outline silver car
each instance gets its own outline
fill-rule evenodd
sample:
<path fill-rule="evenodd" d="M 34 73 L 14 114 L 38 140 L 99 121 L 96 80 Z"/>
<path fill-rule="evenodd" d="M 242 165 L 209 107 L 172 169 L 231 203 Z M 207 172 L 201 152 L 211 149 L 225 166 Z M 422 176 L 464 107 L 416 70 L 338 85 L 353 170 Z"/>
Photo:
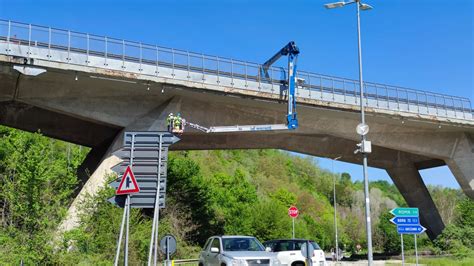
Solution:
<path fill-rule="evenodd" d="M 274 253 L 266 251 L 263 246 L 255 237 L 245 236 L 213 236 L 208 239 L 200 255 L 199 262 L 199 266 L 271 266 L 280 265 Z"/>

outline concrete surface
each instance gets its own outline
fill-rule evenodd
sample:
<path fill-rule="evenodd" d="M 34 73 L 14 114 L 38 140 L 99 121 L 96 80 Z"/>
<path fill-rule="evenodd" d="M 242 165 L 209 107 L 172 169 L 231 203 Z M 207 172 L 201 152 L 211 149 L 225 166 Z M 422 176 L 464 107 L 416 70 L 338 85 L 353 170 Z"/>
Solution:
<path fill-rule="evenodd" d="M 344 265 L 363 266 L 368 265 L 368 261 L 366 260 L 361 260 L 359 261 L 345 261 L 335 262 L 329 261 L 327 262 L 328 266 Z M 402 265 L 402 261 L 400 260 L 374 260 L 372 265 Z M 404 265 L 417 265 L 414 263 L 406 263 L 406 261 Z M 417 264 L 420 265 L 426 265 L 424 264 Z"/>

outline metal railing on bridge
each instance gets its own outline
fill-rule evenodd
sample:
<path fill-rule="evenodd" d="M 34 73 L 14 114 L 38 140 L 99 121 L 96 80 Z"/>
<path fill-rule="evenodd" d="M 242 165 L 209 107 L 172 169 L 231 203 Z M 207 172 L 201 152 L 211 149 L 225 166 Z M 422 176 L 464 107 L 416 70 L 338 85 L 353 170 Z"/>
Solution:
<path fill-rule="evenodd" d="M 272 66 L 268 71 L 270 78 L 260 76 L 261 65 L 259 64 L 152 45 L 83 33 L 4 20 L 0 20 L 0 44 L 4 49 L 0 50 L 1 54 L 38 58 L 72 64 L 131 72 L 146 75 L 184 80 L 222 86 L 281 94 L 285 83 L 286 69 Z M 369 82 L 364 83 L 366 106 L 371 108 L 413 113 L 429 116 L 452 118 L 464 120 L 474 120 L 474 113 L 468 98 Z M 329 76 L 302 71 L 298 71 L 298 80 L 297 97 L 350 105 L 359 106 L 359 85 L 357 80 Z"/>

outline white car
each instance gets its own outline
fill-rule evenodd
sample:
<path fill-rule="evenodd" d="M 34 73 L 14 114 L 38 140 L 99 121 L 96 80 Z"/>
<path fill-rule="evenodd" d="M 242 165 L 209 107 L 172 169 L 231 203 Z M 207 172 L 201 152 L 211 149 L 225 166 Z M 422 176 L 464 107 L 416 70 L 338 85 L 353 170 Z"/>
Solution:
<path fill-rule="evenodd" d="M 284 239 L 280 240 L 273 240 L 264 242 L 264 246 L 271 249 L 271 251 L 277 254 L 277 258 L 282 265 L 289 266 L 305 266 L 305 258 L 301 252 L 301 248 L 308 240 L 300 239 Z M 312 257 L 313 266 L 325 266 L 327 265 L 324 252 L 319 246 L 316 242 L 309 240 L 314 249 Z"/>
<path fill-rule="evenodd" d="M 208 239 L 199 258 L 199 266 L 278 266 L 280 265 L 274 253 L 266 251 L 263 246 L 255 237 L 245 236 L 213 236 Z"/>

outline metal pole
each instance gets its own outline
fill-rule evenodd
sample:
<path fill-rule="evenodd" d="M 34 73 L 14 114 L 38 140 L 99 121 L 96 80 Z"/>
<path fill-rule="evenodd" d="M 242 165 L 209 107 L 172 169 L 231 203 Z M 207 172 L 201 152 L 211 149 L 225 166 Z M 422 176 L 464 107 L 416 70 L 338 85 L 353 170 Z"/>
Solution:
<path fill-rule="evenodd" d="M 124 266 L 128 266 L 128 260 L 129 240 L 129 234 L 130 214 L 130 194 L 127 194 L 126 204 L 125 206 L 127 215 L 126 220 L 126 229 L 125 242 L 124 253 L 125 251 L 124 258 Z M 130 159 L 130 166 L 133 170 L 134 147 L 135 135 L 135 134 L 132 134 L 131 144 Z"/>
<path fill-rule="evenodd" d="M 402 266 L 404 266 L 405 262 L 404 264 L 405 261 L 404 256 L 404 249 L 403 238 L 403 234 L 400 234 L 401 238 L 401 248 L 402 262 Z"/>
<path fill-rule="evenodd" d="M 125 42 L 126 41 L 122 40 L 122 69 L 125 69 Z"/>
<path fill-rule="evenodd" d="M 155 242 L 154 249 L 154 266 L 158 265 L 157 264 L 158 254 L 158 239 L 159 231 L 158 233 L 159 221 L 159 211 L 158 209 L 157 217 L 155 222 L 155 226 L 156 228 L 154 234 L 154 244 Z"/>
<path fill-rule="evenodd" d="M 175 73 L 174 75 L 175 71 L 174 73 L 175 67 L 175 53 L 173 48 L 171 49 L 172 57 L 172 76 L 174 79 Z"/>
<path fill-rule="evenodd" d="M 152 230 L 150 242 L 149 252 L 148 261 L 148 265 L 151 265 L 151 260 L 154 248 L 155 240 L 155 225 L 156 225 L 155 221 L 155 217 L 156 215 L 154 214 L 152 226 Z"/>
<path fill-rule="evenodd" d="M 152 229 L 150 244 L 148 260 L 148 265 L 151 265 L 152 258 L 152 254 L 154 254 L 154 265 L 156 265 L 157 261 L 157 255 L 158 237 L 159 215 L 159 197 L 161 173 L 162 142 L 162 135 L 160 135 L 159 138 L 158 162 L 158 180 L 157 189 L 156 187 L 157 192 L 155 200 L 154 213 Z"/>
<path fill-rule="evenodd" d="M 30 58 L 31 52 L 31 40 L 32 30 L 32 26 L 33 25 L 29 24 L 28 42 L 28 59 Z"/>
<path fill-rule="evenodd" d="M 142 47 L 142 43 L 139 43 L 139 50 L 140 54 L 139 63 L 140 64 L 139 67 L 139 71 L 143 71 L 142 66 L 142 59 L 143 55 L 141 54 L 143 54 Z"/>
<path fill-rule="evenodd" d="M 363 164 L 364 186 L 365 202 L 366 224 L 367 239 L 368 257 L 368 266 L 372 265 L 373 261 L 372 240 L 370 209 L 369 184 L 368 178 L 367 163 L 367 153 L 363 153 Z M 360 0 L 356 0 L 357 12 L 357 21 L 358 43 L 358 48 L 359 70 L 359 76 L 360 96 L 361 118 L 361 123 L 365 125 L 365 119 L 364 100 L 363 102 L 364 96 L 363 80 L 362 69 L 362 51 L 361 44 L 360 21 Z M 366 140 L 366 136 L 362 135 L 362 140 L 363 144 Z"/>
<path fill-rule="evenodd" d="M 341 156 L 338 157 L 333 159 L 332 162 L 332 171 L 334 175 L 333 182 L 333 191 L 334 209 L 334 219 L 335 237 L 335 247 L 336 261 L 338 261 L 338 239 L 337 222 L 336 195 L 336 176 L 334 173 L 334 161 L 335 161 L 341 158 Z"/>
<path fill-rule="evenodd" d="M 86 34 L 87 44 L 87 55 L 86 64 L 90 63 L 89 62 L 89 53 L 90 43 L 90 39 L 89 34 Z"/>
<path fill-rule="evenodd" d="M 7 42 L 10 42 L 11 28 L 11 22 L 9 19 L 8 23 L 7 38 Z"/>
<path fill-rule="evenodd" d="M 114 266 L 118 266 L 118 264 L 120 253 L 121 243 L 123 236 L 123 232 L 125 223 L 126 215 L 126 211 L 124 208 L 124 212 L 123 214 L 121 226 L 118 242 L 117 241 L 117 246 L 116 253 L 114 261 Z"/>
<path fill-rule="evenodd" d="M 7 40 L 7 54 L 10 54 L 10 44 L 11 28 L 11 21 L 8 21 L 8 25 Z"/>
<path fill-rule="evenodd" d="M 170 236 L 166 237 L 166 255 L 167 265 L 170 265 L 170 258 L 169 254 L 170 256 L 169 252 L 170 254 L 169 249 L 169 237 Z"/>
<path fill-rule="evenodd" d="M 107 62 L 108 46 L 108 41 L 107 37 L 104 37 L 105 47 L 105 52 L 104 54 L 105 58 L 104 65 L 107 66 Z"/>
<path fill-rule="evenodd" d="M 158 245 L 159 225 L 159 217 L 160 209 L 159 202 L 160 190 L 161 176 L 161 172 L 162 144 L 162 140 L 163 136 L 161 135 L 160 135 L 159 141 L 159 149 L 158 156 L 159 154 L 158 163 L 158 181 L 156 198 L 155 205 L 156 218 L 155 221 L 156 225 L 155 234 L 154 259 L 154 265 L 156 266 L 157 264 L 158 252 Z"/>
<path fill-rule="evenodd" d="M 129 236 L 129 229 L 130 211 L 130 196 L 128 193 L 126 201 L 126 207 L 125 205 L 127 215 L 126 216 L 126 232 L 125 236 L 124 259 L 124 265 L 127 266 L 128 266 L 128 254 Z"/>
<path fill-rule="evenodd" d="M 68 55 L 67 60 L 70 61 L 71 59 L 70 53 L 71 47 L 71 31 L 68 30 Z"/>
<path fill-rule="evenodd" d="M 295 218 L 292 218 L 292 237 L 294 240 L 295 236 Z"/>
<path fill-rule="evenodd" d="M 334 177 L 334 213 L 334 217 L 335 235 L 335 245 L 336 263 L 338 260 L 338 243 L 337 226 L 337 218 L 336 211 L 337 213 L 336 206 L 336 178 L 334 174 Z M 334 166 L 334 161 L 333 164 Z"/>
<path fill-rule="evenodd" d="M 154 215 L 152 227 L 152 232 L 150 242 L 149 252 L 148 261 L 148 265 L 151 265 L 151 259 L 153 252 L 154 248 L 153 247 L 155 243 L 155 224 L 156 226 L 155 219 L 155 215 Z"/>
<path fill-rule="evenodd" d="M 415 247 L 415 252 L 416 266 L 418 266 L 418 258 L 417 243 L 417 236 L 415 233 L 414 237 Z"/>
<path fill-rule="evenodd" d="M 51 59 L 51 50 L 52 34 L 52 30 L 50 26 L 48 29 L 48 59 Z"/>

